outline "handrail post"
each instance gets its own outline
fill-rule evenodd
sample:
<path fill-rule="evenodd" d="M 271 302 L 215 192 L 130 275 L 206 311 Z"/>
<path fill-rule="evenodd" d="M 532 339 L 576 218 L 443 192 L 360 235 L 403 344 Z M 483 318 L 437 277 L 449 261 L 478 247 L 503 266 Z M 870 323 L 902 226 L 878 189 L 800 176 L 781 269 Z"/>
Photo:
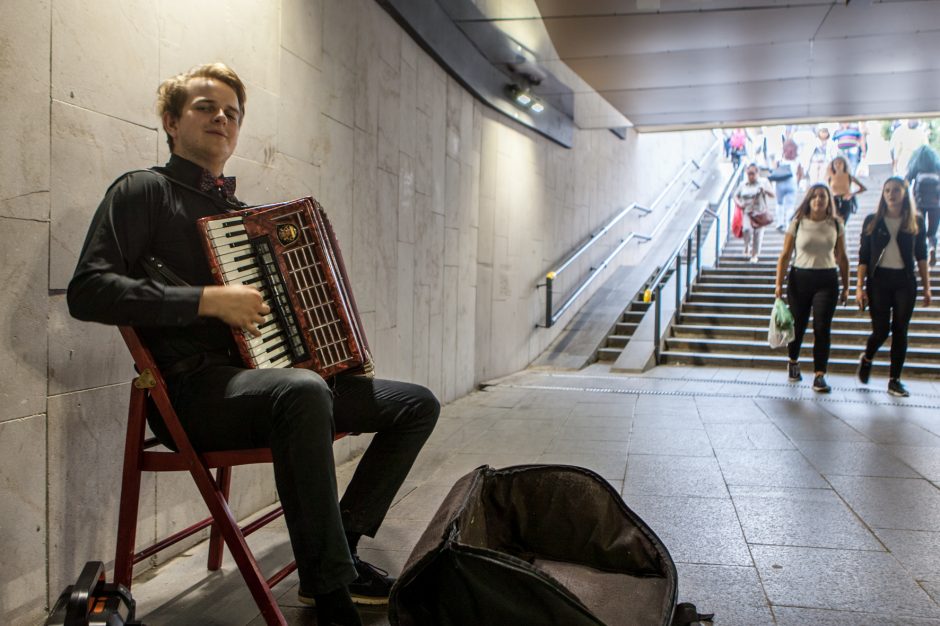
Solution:
<path fill-rule="evenodd" d="M 685 293 L 688 294 L 690 288 L 691 280 L 692 258 L 692 235 L 690 234 L 687 240 L 686 263 L 685 288 Z"/>
<path fill-rule="evenodd" d="M 719 264 L 720 253 L 721 233 L 721 223 L 720 214 L 716 214 L 715 222 L 716 226 L 715 249 L 714 267 L 717 267 Z"/>
<path fill-rule="evenodd" d="M 555 276 L 555 272 L 549 272 L 546 276 L 546 305 L 545 312 L 546 316 L 545 321 L 545 327 L 549 328 L 553 325 L 552 316 L 552 306 L 553 284 Z"/>
<path fill-rule="evenodd" d="M 656 286 L 654 326 L 654 361 L 657 366 L 660 364 L 661 340 L 661 300 L 662 284 L 660 283 Z"/>
<path fill-rule="evenodd" d="M 696 224 L 695 235 L 695 240 L 694 244 L 696 265 L 696 279 L 701 271 L 701 265 L 702 261 L 701 256 L 701 242 L 702 224 L 701 221 Z"/>
<path fill-rule="evenodd" d="M 676 310 L 678 311 L 681 300 L 681 288 L 682 284 L 681 267 L 682 263 L 680 254 L 676 254 L 676 259 L 675 282 L 676 282 L 675 299 Z"/>

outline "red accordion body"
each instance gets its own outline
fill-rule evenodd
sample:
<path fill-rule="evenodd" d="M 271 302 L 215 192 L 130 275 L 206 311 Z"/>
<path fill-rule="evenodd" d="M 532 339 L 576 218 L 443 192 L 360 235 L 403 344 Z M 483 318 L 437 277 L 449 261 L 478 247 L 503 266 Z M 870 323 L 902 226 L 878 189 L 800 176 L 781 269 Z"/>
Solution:
<path fill-rule="evenodd" d="M 350 369 L 371 367 L 371 358 L 341 254 L 328 218 L 319 203 L 310 197 L 292 201 L 256 207 L 200 219 L 197 223 L 213 276 L 219 285 L 246 284 L 258 288 L 272 311 L 259 326 L 263 336 L 257 338 L 241 330 L 232 329 L 244 362 L 250 368 L 297 367 L 312 369 L 325 378 Z"/>

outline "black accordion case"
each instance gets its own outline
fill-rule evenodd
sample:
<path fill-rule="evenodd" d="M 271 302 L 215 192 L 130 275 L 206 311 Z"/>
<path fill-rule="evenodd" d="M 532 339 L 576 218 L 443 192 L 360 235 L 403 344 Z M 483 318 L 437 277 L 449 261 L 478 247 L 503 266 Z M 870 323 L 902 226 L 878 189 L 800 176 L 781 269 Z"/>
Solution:
<path fill-rule="evenodd" d="M 562 625 L 566 626 L 667 625 L 701 619 L 689 604 L 676 609 L 677 572 L 666 547 L 644 521 L 631 511 L 612 487 L 598 475 L 581 467 L 553 465 L 521 465 L 497 470 L 483 465 L 460 479 L 450 491 L 411 554 L 390 595 L 389 618 L 392 626 Z M 682 620 L 679 613 L 693 616 Z"/>

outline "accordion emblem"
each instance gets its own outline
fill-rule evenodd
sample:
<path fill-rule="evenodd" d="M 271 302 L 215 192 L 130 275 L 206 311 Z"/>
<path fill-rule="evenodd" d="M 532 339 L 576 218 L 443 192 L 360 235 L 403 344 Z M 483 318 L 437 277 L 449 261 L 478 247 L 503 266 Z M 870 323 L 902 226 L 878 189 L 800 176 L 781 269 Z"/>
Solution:
<path fill-rule="evenodd" d="M 309 198 L 251 208 L 197 220 L 212 274 L 219 285 L 244 284 L 258 288 L 272 311 L 258 327 L 263 334 L 259 337 L 233 328 L 236 343 L 246 365 L 251 368 L 296 367 L 312 369 L 325 378 L 349 370 L 372 371 L 371 357 L 343 260 L 334 232 L 325 212 L 316 200 Z"/>

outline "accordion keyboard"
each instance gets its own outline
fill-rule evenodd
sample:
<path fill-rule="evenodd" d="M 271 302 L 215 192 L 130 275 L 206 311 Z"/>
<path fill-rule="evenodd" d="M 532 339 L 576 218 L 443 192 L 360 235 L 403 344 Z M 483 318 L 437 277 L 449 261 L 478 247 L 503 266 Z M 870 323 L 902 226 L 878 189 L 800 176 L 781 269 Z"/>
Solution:
<path fill-rule="evenodd" d="M 257 368 L 289 367 L 297 359 L 302 358 L 303 354 L 296 354 L 296 344 L 292 341 L 283 319 L 281 308 L 276 305 L 278 300 L 284 298 L 283 288 L 279 289 L 273 277 L 266 279 L 258 260 L 257 251 L 247 235 L 242 218 L 234 217 L 208 224 L 207 233 L 218 258 L 222 279 L 225 284 L 243 284 L 257 288 L 266 302 L 271 306 L 271 312 L 258 327 L 262 334 L 259 338 L 244 332 L 246 344 L 253 360 L 252 365 Z"/>

